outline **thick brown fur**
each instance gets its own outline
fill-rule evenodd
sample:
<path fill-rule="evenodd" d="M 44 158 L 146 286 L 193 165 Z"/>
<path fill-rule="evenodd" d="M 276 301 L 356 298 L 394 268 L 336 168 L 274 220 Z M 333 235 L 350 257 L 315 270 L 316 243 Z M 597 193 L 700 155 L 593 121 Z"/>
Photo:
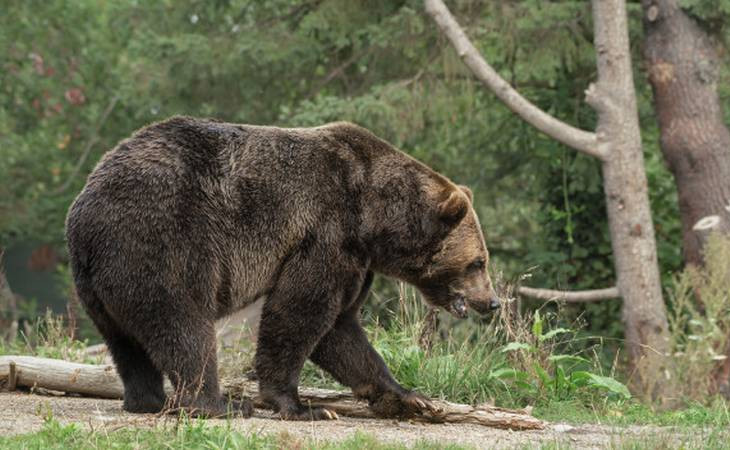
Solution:
<path fill-rule="evenodd" d="M 358 320 L 374 271 L 406 281 L 419 288 L 429 302 L 463 316 L 464 301 L 482 313 L 497 305 L 486 269 L 487 251 L 468 188 L 461 188 L 364 129 L 350 123 L 335 123 L 316 128 L 287 129 L 233 124 L 186 117 L 176 117 L 144 127 L 104 156 L 70 209 L 66 223 L 72 270 L 80 299 L 108 345 L 125 386 L 124 409 L 134 412 L 157 412 L 164 407 L 163 375 L 169 377 L 176 390 L 169 404 L 202 415 L 221 415 L 232 412 L 251 415 L 250 403 L 230 405 L 221 395 L 218 388 L 214 321 L 265 297 L 255 363 L 261 394 L 284 419 L 332 418 L 328 410 L 303 407 L 296 393 L 302 365 L 308 357 L 368 402 L 382 416 L 408 416 L 430 406 L 428 400 L 399 386 L 368 341 Z"/>

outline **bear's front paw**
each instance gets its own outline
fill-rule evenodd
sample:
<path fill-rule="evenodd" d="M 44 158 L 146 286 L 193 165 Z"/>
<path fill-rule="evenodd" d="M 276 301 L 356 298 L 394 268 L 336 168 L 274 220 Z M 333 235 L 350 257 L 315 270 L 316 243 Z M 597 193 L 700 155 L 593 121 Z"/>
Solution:
<path fill-rule="evenodd" d="M 387 392 L 375 400 L 370 403 L 370 407 L 377 416 L 384 417 L 408 418 L 417 415 L 422 415 L 428 413 L 437 414 L 442 411 L 426 397 L 416 392 L 409 391 L 404 393 L 391 392 Z"/>
<path fill-rule="evenodd" d="M 401 397 L 401 402 L 411 411 L 418 414 L 422 414 L 428 412 L 434 414 L 442 412 L 430 399 L 416 392 L 411 391 Z"/>
<path fill-rule="evenodd" d="M 284 420 L 312 421 L 317 420 L 338 420 L 339 418 L 335 411 L 321 407 L 306 407 L 302 407 L 297 409 L 280 410 L 279 414 L 280 418 Z"/>

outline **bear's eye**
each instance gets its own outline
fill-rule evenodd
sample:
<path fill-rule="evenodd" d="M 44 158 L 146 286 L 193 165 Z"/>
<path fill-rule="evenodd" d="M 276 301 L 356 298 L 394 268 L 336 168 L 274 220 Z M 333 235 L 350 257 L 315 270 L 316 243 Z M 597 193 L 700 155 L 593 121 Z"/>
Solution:
<path fill-rule="evenodd" d="M 474 260 L 468 267 L 469 272 L 470 271 L 474 271 L 483 269 L 485 265 L 485 260 L 481 258 Z"/>

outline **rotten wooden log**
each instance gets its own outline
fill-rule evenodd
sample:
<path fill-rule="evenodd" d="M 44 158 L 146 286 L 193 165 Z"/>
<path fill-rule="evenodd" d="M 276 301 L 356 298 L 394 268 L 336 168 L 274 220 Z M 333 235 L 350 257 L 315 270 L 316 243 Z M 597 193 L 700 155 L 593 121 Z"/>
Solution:
<path fill-rule="evenodd" d="M 113 365 L 97 365 L 73 363 L 61 360 L 27 356 L 0 356 L 0 386 L 9 384 L 11 363 L 15 366 L 14 384 L 18 387 L 41 388 L 70 393 L 76 393 L 94 397 L 118 399 L 123 398 L 123 386 Z M 412 421 L 435 423 L 468 423 L 498 428 L 518 430 L 544 429 L 547 423 L 533 417 L 526 411 L 510 410 L 486 405 L 474 406 L 434 400 L 434 404 L 441 410 L 437 413 L 428 413 L 411 418 Z M 321 389 L 300 387 L 299 393 L 302 403 L 326 407 L 341 416 L 361 418 L 376 418 L 365 402 L 359 401 L 349 392 Z M 222 381 L 223 390 L 233 397 L 252 397 L 257 408 L 268 409 L 258 396 L 258 382 L 235 378 Z"/>

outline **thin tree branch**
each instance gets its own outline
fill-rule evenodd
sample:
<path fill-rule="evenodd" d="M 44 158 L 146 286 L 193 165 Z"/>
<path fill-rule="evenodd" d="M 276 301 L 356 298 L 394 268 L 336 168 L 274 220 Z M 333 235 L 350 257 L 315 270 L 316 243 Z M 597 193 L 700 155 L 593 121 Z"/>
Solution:
<path fill-rule="evenodd" d="M 515 113 L 539 130 L 559 141 L 579 151 L 603 160 L 607 159 L 607 152 L 599 146 L 595 134 L 574 127 L 559 120 L 543 111 L 521 95 L 492 68 L 483 58 L 474 46 L 441 0 L 425 0 L 426 11 L 435 21 L 450 41 L 460 57 L 478 79 Z"/>
<path fill-rule="evenodd" d="M 119 97 L 115 96 L 110 102 L 106 109 L 103 113 L 99 120 L 92 136 L 87 143 L 76 165 L 67 179 L 62 186 L 61 186 L 53 193 L 56 195 L 63 193 L 72 183 L 81 169 L 94 145 L 98 142 L 100 136 L 99 135 L 101 129 L 119 100 Z"/>
<path fill-rule="evenodd" d="M 583 303 L 617 299 L 621 298 L 619 290 L 616 286 L 603 289 L 576 291 L 565 291 L 533 288 L 520 286 L 517 291 L 519 294 L 536 299 L 549 301 L 556 300 L 564 301 L 570 303 Z"/>

